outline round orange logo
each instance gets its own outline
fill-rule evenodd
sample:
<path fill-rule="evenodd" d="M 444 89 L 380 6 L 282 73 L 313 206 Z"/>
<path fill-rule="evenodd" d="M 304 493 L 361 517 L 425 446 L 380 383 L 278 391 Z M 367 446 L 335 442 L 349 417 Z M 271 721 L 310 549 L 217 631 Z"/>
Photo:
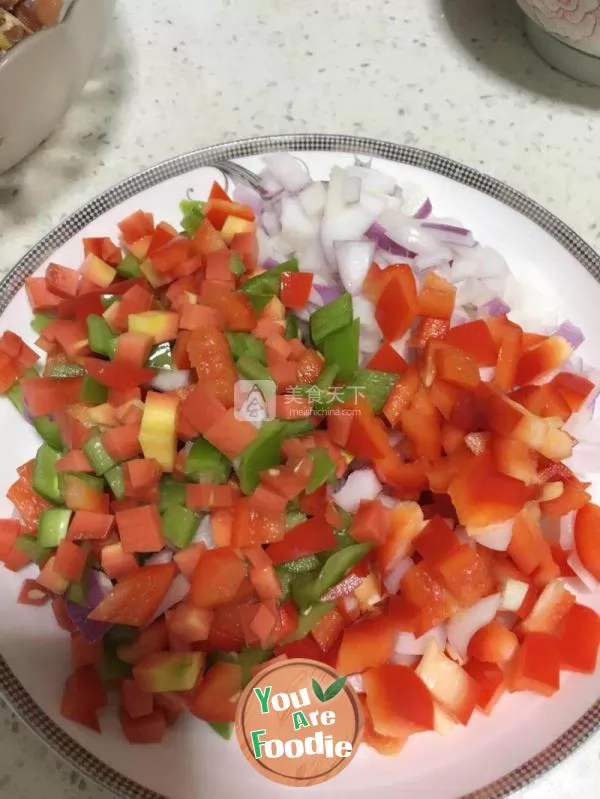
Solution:
<path fill-rule="evenodd" d="M 270 780 L 290 786 L 311 786 L 331 779 L 350 763 L 358 748 L 362 734 L 363 718 L 359 701 L 352 687 L 331 668 L 317 661 L 298 659 L 291 659 L 274 663 L 257 674 L 246 687 L 238 703 L 235 726 L 239 743 L 246 758 L 257 771 Z"/>

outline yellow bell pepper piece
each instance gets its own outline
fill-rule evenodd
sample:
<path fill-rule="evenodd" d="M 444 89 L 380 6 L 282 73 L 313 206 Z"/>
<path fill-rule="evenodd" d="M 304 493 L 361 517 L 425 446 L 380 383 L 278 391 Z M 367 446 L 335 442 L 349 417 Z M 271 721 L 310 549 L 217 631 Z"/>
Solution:
<path fill-rule="evenodd" d="M 174 467 L 176 450 L 176 419 L 179 402 L 179 398 L 149 391 L 146 397 L 140 432 L 140 442 L 144 457 L 148 459 L 153 458 L 158 461 L 165 472 L 172 472 Z"/>

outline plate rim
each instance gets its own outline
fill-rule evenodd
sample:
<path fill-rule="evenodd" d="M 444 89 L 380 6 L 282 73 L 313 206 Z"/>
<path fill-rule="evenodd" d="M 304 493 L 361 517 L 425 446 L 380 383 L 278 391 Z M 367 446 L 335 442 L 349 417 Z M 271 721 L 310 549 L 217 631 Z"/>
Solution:
<path fill-rule="evenodd" d="M 424 169 L 486 194 L 521 214 L 541 228 L 578 260 L 595 279 L 600 283 L 600 257 L 586 241 L 556 216 L 523 193 L 497 179 L 445 156 L 417 148 L 384 140 L 341 134 L 280 134 L 246 138 L 200 148 L 168 159 L 145 169 L 109 187 L 66 217 L 27 252 L 0 282 L 0 314 L 4 311 L 24 282 L 52 253 L 100 215 L 144 190 L 199 168 L 214 166 L 220 161 L 260 155 L 275 151 L 334 152 L 380 158 Z M 110 790 L 122 799 L 167 799 L 160 794 L 121 774 L 79 744 L 44 712 L 27 692 L 0 653 L 0 696 L 27 727 L 74 769 L 102 788 Z M 514 770 L 484 787 L 465 795 L 460 799 L 501 799 L 526 786 L 562 762 L 600 728 L 600 699 L 549 746 Z"/>

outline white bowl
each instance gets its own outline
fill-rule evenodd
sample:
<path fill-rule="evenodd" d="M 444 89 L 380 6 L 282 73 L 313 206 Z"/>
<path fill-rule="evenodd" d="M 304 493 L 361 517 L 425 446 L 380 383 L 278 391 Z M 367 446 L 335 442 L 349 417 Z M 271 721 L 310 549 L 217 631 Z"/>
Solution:
<path fill-rule="evenodd" d="M 54 27 L 45 29 L 30 36 L 15 46 L 0 63 L 0 173 L 9 169 L 33 150 L 48 137 L 87 81 L 94 61 L 104 42 L 108 21 L 116 0 L 75 0 L 62 22 Z"/>
<path fill-rule="evenodd" d="M 564 73 L 583 81 L 600 85 L 600 0 L 516 0 L 527 16 L 526 30 L 531 44 L 546 61 Z"/>

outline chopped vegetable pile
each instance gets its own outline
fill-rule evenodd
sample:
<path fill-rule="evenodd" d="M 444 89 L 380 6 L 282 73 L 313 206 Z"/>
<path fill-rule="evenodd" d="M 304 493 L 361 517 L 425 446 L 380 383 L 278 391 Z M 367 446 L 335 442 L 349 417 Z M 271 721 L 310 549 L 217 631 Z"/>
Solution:
<path fill-rule="evenodd" d="M 593 417 L 598 380 L 572 354 L 582 337 L 574 326 L 525 332 L 505 299 L 506 275 L 501 256 L 476 245 L 471 233 L 449 220 L 433 220 L 430 201 L 400 192 L 393 179 L 364 165 L 333 170 L 330 183 L 313 182 L 297 159 L 281 154 L 268 159 L 261 194 L 239 186 L 233 200 L 215 183 L 207 201 L 184 200 L 179 230 L 141 210 L 119 223 L 120 239 L 84 238 L 84 263 L 78 270 L 53 263 L 25 283 L 44 360 L 16 334 L 6 331 L 0 339 L 0 389 L 43 439 L 35 458 L 23 465 L 8 492 L 17 514 L 0 522 L 0 559 L 10 571 L 27 570 L 18 602 L 52 608 L 58 624 L 70 637 L 72 673 L 67 677 L 60 711 L 65 718 L 97 731 L 109 690 L 119 691 L 122 732 L 131 743 L 158 743 L 181 714 L 190 712 L 229 738 L 240 691 L 254 674 L 275 658 L 305 657 L 325 662 L 350 678 L 366 710 L 366 743 L 385 755 L 399 752 L 409 735 L 433 729 L 443 735 L 478 712 L 489 714 L 505 692 L 532 691 L 549 697 L 559 689 L 562 670 L 594 674 L 600 642 L 600 619 L 575 593 L 597 590 L 600 577 L 600 507 L 592 504 L 577 452 L 598 449 Z M 244 416 L 235 386 L 240 378 L 269 387 L 271 417 Z"/>

